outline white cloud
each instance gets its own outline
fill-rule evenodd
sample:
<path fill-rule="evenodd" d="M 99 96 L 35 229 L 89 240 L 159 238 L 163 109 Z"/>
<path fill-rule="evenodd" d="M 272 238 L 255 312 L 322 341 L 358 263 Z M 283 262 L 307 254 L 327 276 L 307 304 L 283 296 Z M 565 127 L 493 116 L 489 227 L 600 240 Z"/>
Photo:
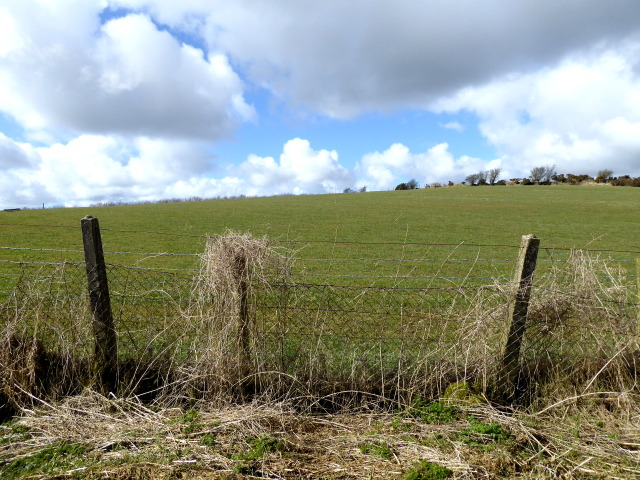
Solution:
<path fill-rule="evenodd" d="M 421 2 L 402 0 L 372 2 L 368 0 L 305 2 L 286 0 L 275 2 L 257 2 L 250 0 L 236 0 L 231 3 L 212 3 L 205 30 L 211 48 L 222 49 L 245 67 L 255 82 L 272 90 L 280 97 L 326 115 L 345 118 L 376 109 L 385 110 L 406 106 L 427 105 L 434 100 L 466 86 L 479 84 L 511 72 L 527 73 L 559 60 L 572 51 L 588 48 L 600 42 L 611 44 L 639 33 L 640 4 L 635 0 L 621 0 L 614 3 L 597 0 L 568 0 L 557 2 L 494 0 L 490 2 L 437 0 Z"/>
<path fill-rule="evenodd" d="M 422 185 L 436 182 L 445 183 L 450 180 L 459 181 L 468 174 L 484 169 L 486 162 L 480 159 L 464 156 L 456 159 L 449 151 L 447 143 L 439 144 L 422 153 L 413 153 L 405 145 L 397 143 L 392 145 L 383 152 L 375 152 L 366 154 L 362 159 L 357 168 L 359 183 L 365 184 L 373 190 L 380 190 L 393 189 L 398 184 L 414 178 Z"/>
<path fill-rule="evenodd" d="M 86 204 L 109 200 L 146 200 L 177 197 L 186 198 L 195 196 L 208 197 L 242 195 L 267 195 L 287 193 L 329 193 L 338 192 L 355 183 L 353 172 L 341 165 L 336 151 L 314 150 L 308 141 L 297 138 L 286 142 L 278 161 L 270 157 L 251 155 L 238 167 L 229 167 L 225 177 L 213 178 L 214 169 L 204 145 L 191 142 L 158 140 L 141 137 L 129 142 L 117 137 L 94 135 L 83 135 L 65 143 L 58 143 L 31 151 L 29 146 L 18 144 L 0 135 L 0 154 L 7 152 L 12 155 L 11 168 L 5 168 L 0 185 L 7 188 L 0 192 L 0 202 L 8 204 L 23 203 L 32 205 L 46 203 Z"/>
<path fill-rule="evenodd" d="M 253 195 L 259 195 L 281 193 L 334 193 L 352 185 L 355 181 L 353 174 L 339 163 L 339 157 L 337 151 L 315 150 L 311 148 L 309 141 L 298 138 L 287 141 L 277 163 L 272 157 L 260 157 L 256 155 L 250 155 L 246 162 L 240 165 L 238 169 L 239 175 L 247 180 L 247 193 Z"/>
<path fill-rule="evenodd" d="M 466 128 L 461 124 L 457 122 L 449 122 L 442 124 L 443 123 L 438 124 L 443 128 L 453 130 L 459 132 L 463 132 Z"/>
<path fill-rule="evenodd" d="M 638 56 L 640 45 L 631 42 L 624 47 L 635 55 L 622 55 L 617 51 L 597 49 L 589 55 L 571 56 L 556 66 L 529 75 L 507 76 L 482 86 L 464 89 L 455 95 L 434 104 L 435 110 L 452 112 L 466 109 L 475 112 L 480 117 L 480 130 L 504 158 L 504 166 L 516 176 L 525 176 L 533 166 L 556 164 L 558 172 L 595 174 L 599 170 L 607 168 L 618 174 L 640 175 L 640 81 Z"/>
<path fill-rule="evenodd" d="M 83 204 L 106 200 L 159 199 L 166 188 L 176 183 L 186 181 L 210 171 L 211 167 L 209 155 L 202 144 L 192 142 L 159 140 L 142 137 L 129 142 L 120 138 L 96 135 L 83 135 L 65 143 L 57 143 L 47 147 L 32 148 L 0 137 L 0 155 L 8 152 L 19 159 L 10 159 L 11 167 L 5 168 L 1 178 L 10 180 L 2 183 L 5 188 L 0 193 L 0 201 L 7 203 L 23 202 L 27 204 L 58 203 Z"/>
<path fill-rule="evenodd" d="M 70 137 L 68 132 L 197 139 L 213 141 L 230 137 L 237 122 L 253 118 L 255 111 L 243 100 L 243 84 L 223 53 L 206 54 L 200 49 L 181 43 L 167 32 L 160 30 L 145 14 L 130 14 L 99 26 L 102 2 L 71 0 L 57 3 L 34 0 L 30 2 L 14 2 L 2 10 L 2 23 L 12 23 L 11 33 L 3 33 L 0 60 L 0 107 L 38 139 Z"/>

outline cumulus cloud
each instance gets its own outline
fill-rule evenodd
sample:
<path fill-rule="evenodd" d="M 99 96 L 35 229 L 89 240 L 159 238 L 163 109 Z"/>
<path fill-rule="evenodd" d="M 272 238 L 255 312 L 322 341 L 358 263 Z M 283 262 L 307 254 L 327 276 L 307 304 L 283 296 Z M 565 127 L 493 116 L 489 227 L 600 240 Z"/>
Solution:
<path fill-rule="evenodd" d="M 147 15 L 132 13 L 100 25 L 99 18 L 102 1 L 66 0 L 54 3 L 36 0 L 31 2 L 14 2 L 3 8 L 0 23 L 12 25 L 0 38 L 0 102 L 1 108 L 31 133 L 41 138 L 46 134 L 59 138 L 68 132 L 204 139 L 211 141 L 227 138 L 239 120 L 247 120 L 256 113 L 243 99 L 242 82 L 230 65 L 227 57 L 220 53 L 205 54 L 201 49 L 181 43 L 166 31 L 160 30 Z"/>
<path fill-rule="evenodd" d="M 138 138 L 131 142 L 115 137 L 96 135 L 82 135 L 66 143 L 56 143 L 50 146 L 34 148 L 0 137 L 0 159 L 7 150 L 19 158 L 12 160 L 10 167 L 5 167 L 0 177 L 5 188 L 0 191 L 0 201 L 11 204 L 22 203 L 29 205 L 43 203 L 61 203 L 81 204 L 109 200 L 158 199 L 167 186 L 207 173 L 211 167 L 210 157 L 204 145 L 193 142 Z"/>
<path fill-rule="evenodd" d="M 526 75 L 507 76 L 481 86 L 467 88 L 434 104 L 435 110 L 451 112 L 467 109 L 479 115 L 481 132 L 504 157 L 504 165 L 516 176 L 525 176 L 532 167 L 555 164 L 560 172 L 596 174 L 600 169 L 613 169 L 619 174 L 640 175 L 640 83 L 640 45 L 633 43 L 625 44 L 626 55 L 612 49 L 597 49 L 586 55 L 571 56 L 556 66 Z"/>
<path fill-rule="evenodd" d="M 470 173 L 485 169 L 486 162 L 480 159 L 466 156 L 455 158 L 448 149 L 449 145 L 445 143 L 439 144 L 422 153 L 412 153 L 407 146 L 398 143 L 391 145 L 386 151 L 369 153 L 364 156 L 357 167 L 358 175 L 362 183 L 375 190 L 381 190 L 392 189 L 398 184 L 414 178 L 421 184 L 428 184 L 436 182 L 445 183 L 450 180 L 458 180 Z"/>
<path fill-rule="evenodd" d="M 289 193 L 335 193 L 355 184 L 353 171 L 341 165 L 336 151 L 313 149 L 307 140 L 296 138 L 285 143 L 278 160 L 253 154 L 238 166 L 228 166 L 227 171 L 217 178 L 205 145 L 192 142 L 139 138 L 131 142 L 110 136 L 83 135 L 68 142 L 33 149 L 0 136 L 0 153 L 9 152 L 15 157 L 0 177 L 0 185 L 7 188 L 0 190 L 0 202 L 11 204 L 67 203 L 80 205 L 111 200 L 155 200 L 163 198 L 215 197 L 245 195 L 256 196 Z M 18 182 L 22 187 L 17 189 L 11 182 Z"/>
<path fill-rule="evenodd" d="M 262 157 L 252 154 L 238 169 L 238 173 L 247 180 L 248 193 L 253 194 L 278 193 L 334 193 L 352 185 L 355 181 L 353 174 L 339 163 L 339 157 L 337 151 L 319 150 L 313 150 L 308 140 L 297 138 L 288 141 L 284 146 L 278 162 L 272 157 Z"/>
<path fill-rule="evenodd" d="M 528 72 L 559 60 L 569 52 L 599 43 L 615 42 L 639 33 L 640 4 L 634 0 L 620 0 L 614 4 L 597 0 L 569 0 L 557 2 L 494 0 L 490 2 L 435 0 L 420 2 L 409 0 L 384 1 L 373 4 L 368 0 L 308 2 L 285 0 L 274 3 L 237 0 L 232 3 L 213 3 L 205 27 L 210 46 L 223 49 L 247 68 L 255 82 L 270 88 L 279 95 L 326 115 L 344 118 L 373 110 L 423 105 L 463 87 L 485 82 L 509 72 Z"/>

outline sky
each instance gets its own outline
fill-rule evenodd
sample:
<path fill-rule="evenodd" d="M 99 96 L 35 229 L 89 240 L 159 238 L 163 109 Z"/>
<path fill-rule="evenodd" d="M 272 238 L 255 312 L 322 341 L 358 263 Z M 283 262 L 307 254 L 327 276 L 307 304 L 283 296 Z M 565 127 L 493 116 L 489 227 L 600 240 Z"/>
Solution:
<path fill-rule="evenodd" d="M 81 206 L 99 202 L 140 201 L 174 198 L 339 193 L 346 189 L 389 190 L 413 177 L 422 185 L 463 181 L 468 174 L 500 167 L 502 179 L 527 177 L 533 167 L 555 165 L 558 173 L 590 174 L 609 168 L 616 175 L 640 176 L 640 2 L 636 0 L 375 0 L 0 0 L 0 208 L 51 205 Z"/>

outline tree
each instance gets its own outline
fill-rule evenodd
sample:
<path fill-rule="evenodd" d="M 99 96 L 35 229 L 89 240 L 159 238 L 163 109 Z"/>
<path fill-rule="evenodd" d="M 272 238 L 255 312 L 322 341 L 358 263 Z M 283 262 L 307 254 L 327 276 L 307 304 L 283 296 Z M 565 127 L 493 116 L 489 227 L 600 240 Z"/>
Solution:
<path fill-rule="evenodd" d="M 547 183 L 551 183 L 556 178 L 557 174 L 555 165 L 550 165 L 552 166 L 545 166 L 544 181 Z"/>
<path fill-rule="evenodd" d="M 465 182 L 472 186 L 476 184 L 480 179 L 480 174 L 476 173 L 466 176 Z"/>
<path fill-rule="evenodd" d="M 613 171 L 608 169 L 603 169 L 605 170 L 600 170 L 597 175 L 595 180 L 599 183 L 606 183 L 610 181 L 613 175 Z"/>
<path fill-rule="evenodd" d="M 501 171 L 501 169 L 499 168 L 495 168 L 488 171 L 488 180 L 490 185 L 494 185 L 500 175 Z"/>
<path fill-rule="evenodd" d="M 395 190 L 407 190 L 409 189 L 407 184 L 405 183 L 399 183 L 395 188 Z"/>
<path fill-rule="evenodd" d="M 419 183 L 413 178 L 405 185 L 407 185 L 409 190 L 415 189 L 419 188 Z"/>
<path fill-rule="evenodd" d="M 555 165 L 551 166 L 546 166 L 534 167 L 530 172 L 529 179 L 534 183 L 549 183 L 555 178 L 556 174 Z"/>
<path fill-rule="evenodd" d="M 367 186 L 363 186 L 359 189 L 359 193 L 360 192 L 362 193 L 367 192 Z"/>
<path fill-rule="evenodd" d="M 529 178 L 532 182 L 536 183 L 540 183 L 544 177 L 545 171 L 545 167 L 533 167 L 535 168 L 531 169 Z"/>

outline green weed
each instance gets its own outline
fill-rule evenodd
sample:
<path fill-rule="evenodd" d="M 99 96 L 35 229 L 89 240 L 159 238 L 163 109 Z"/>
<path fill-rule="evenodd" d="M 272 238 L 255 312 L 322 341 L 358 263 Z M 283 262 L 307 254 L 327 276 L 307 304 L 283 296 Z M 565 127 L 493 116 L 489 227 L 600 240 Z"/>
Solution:
<path fill-rule="evenodd" d="M 211 447 L 215 446 L 216 442 L 216 436 L 210 433 L 206 433 L 200 440 L 199 443 L 202 445 Z"/>
<path fill-rule="evenodd" d="M 394 454 L 393 450 L 389 446 L 389 445 L 383 442 L 374 442 L 372 443 L 366 443 L 359 446 L 360 451 L 364 454 L 378 456 L 385 459 L 394 459 Z"/>
<path fill-rule="evenodd" d="M 445 405 L 440 402 L 430 402 L 420 397 L 416 397 L 411 405 L 404 414 L 408 417 L 415 418 L 430 424 L 444 424 L 453 422 L 460 418 L 460 410 L 458 407 L 451 405 Z"/>
<path fill-rule="evenodd" d="M 189 434 L 194 432 L 200 425 L 196 421 L 199 415 L 198 411 L 192 408 L 186 411 L 181 415 L 171 420 L 171 423 L 180 423 L 185 425 L 183 429 L 183 434 Z"/>
<path fill-rule="evenodd" d="M 29 476 L 32 474 L 37 473 L 40 477 L 60 473 L 61 471 L 73 469 L 86 466 L 87 462 L 82 456 L 93 448 L 82 444 L 61 442 L 38 451 L 32 455 L 18 459 L 8 463 L 1 467 L 2 473 L 2 478 L 6 480 L 15 480 Z"/>
<path fill-rule="evenodd" d="M 270 453 L 285 451 L 285 444 L 279 439 L 268 435 L 264 435 L 257 438 L 251 438 L 247 439 L 247 442 L 250 447 L 250 449 L 244 453 L 232 455 L 232 459 L 239 462 L 234 468 L 235 473 L 250 474 L 256 474 L 255 464 L 254 462 Z"/>
<path fill-rule="evenodd" d="M 424 460 L 415 465 L 411 470 L 409 470 L 403 478 L 403 480 L 441 480 L 449 478 L 453 475 L 453 471 L 435 463 Z"/>
<path fill-rule="evenodd" d="M 489 424 L 472 419 L 470 425 L 461 430 L 456 437 L 464 443 L 473 446 L 486 445 L 493 442 L 503 442 L 511 439 L 511 434 L 504 430 L 500 425 L 493 423 Z"/>

